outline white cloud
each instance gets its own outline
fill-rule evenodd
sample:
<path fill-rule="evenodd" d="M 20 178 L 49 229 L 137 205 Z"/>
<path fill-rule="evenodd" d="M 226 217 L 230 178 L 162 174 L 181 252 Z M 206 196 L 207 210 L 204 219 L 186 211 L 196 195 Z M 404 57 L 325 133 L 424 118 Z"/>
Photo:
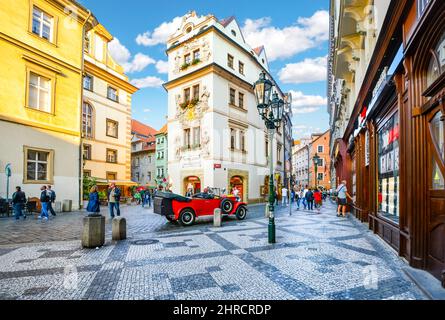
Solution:
<path fill-rule="evenodd" d="M 320 81 L 325 81 L 327 77 L 327 56 L 312 59 L 308 58 L 300 62 L 288 64 L 278 72 L 279 79 L 284 83 L 290 83 L 294 84 L 315 82 Z"/>
<path fill-rule="evenodd" d="M 175 17 L 172 21 L 168 22 L 164 22 L 153 30 L 153 32 L 147 31 L 142 34 L 139 34 L 136 38 L 136 43 L 140 45 L 147 46 L 153 46 L 166 43 L 169 36 L 176 32 L 181 25 L 183 17 Z"/>
<path fill-rule="evenodd" d="M 315 47 L 322 42 L 328 40 L 329 36 L 329 13 L 324 10 L 315 12 L 310 18 L 300 17 L 294 25 L 282 28 L 277 28 L 271 25 L 272 20 L 267 17 L 254 20 L 250 19 L 246 20 L 242 29 L 246 42 L 253 47 L 264 45 L 266 49 L 266 53 L 270 61 L 292 57 L 296 54 Z"/>
<path fill-rule="evenodd" d="M 164 74 L 168 74 L 168 70 L 169 64 L 168 66 L 168 61 L 159 60 L 156 64 L 156 68 L 158 72 L 159 73 Z"/>
<path fill-rule="evenodd" d="M 109 44 L 109 51 L 114 60 L 120 65 L 124 68 L 125 72 L 131 73 L 134 72 L 139 72 L 143 70 L 150 64 L 154 64 L 156 61 L 150 57 L 146 55 L 141 53 L 137 53 L 131 61 L 131 54 L 129 50 L 125 46 L 121 44 L 118 38 L 114 38 Z"/>
<path fill-rule="evenodd" d="M 312 112 L 318 111 L 321 106 L 327 106 L 327 98 L 317 95 L 306 95 L 300 91 L 295 91 L 291 90 L 292 98 L 292 112 L 295 114 L 311 113 Z"/>
<path fill-rule="evenodd" d="M 147 108 L 142 111 L 145 113 L 151 112 L 151 109 Z"/>
<path fill-rule="evenodd" d="M 165 82 L 163 80 L 157 77 L 152 76 L 148 76 L 148 77 L 136 79 L 131 80 L 131 83 L 135 86 L 141 89 L 142 88 L 153 88 L 163 86 L 161 85 Z"/>

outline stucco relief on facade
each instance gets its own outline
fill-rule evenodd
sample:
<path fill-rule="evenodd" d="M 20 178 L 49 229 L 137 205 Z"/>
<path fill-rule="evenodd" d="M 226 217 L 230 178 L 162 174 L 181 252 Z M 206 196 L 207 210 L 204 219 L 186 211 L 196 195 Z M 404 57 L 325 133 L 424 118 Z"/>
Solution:
<path fill-rule="evenodd" d="M 174 61 L 175 61 L 173 73 L 176 75 L 182 71 L 183 63 L 184 63 L 183 58 L 187 53 L 193 55 L 193 52 L 198 49 L 200 50 L 199 62 L 206 62 L 210 60 L 211 54 L 210 45 L 209 41 L 207 37 L 204 37 L 199 39 L 195 39 L 189 43 L 183 45 L 182 49 L 178 50 L 175 56 Z"/>

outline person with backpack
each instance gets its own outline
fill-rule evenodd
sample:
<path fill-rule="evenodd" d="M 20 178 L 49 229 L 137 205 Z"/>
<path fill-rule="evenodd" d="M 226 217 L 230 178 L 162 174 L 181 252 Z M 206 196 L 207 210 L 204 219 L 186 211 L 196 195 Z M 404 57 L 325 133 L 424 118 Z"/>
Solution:
<path fill-rule="evenodd" d="M 24 207 L 26 203 L 26 196 L 24 192 L 22 191 L 20 186 L 16 186 L 16 192 L 12 195 L 12 199 L 13 207 L 15 218 L 17 220 L 19 220 L 21 215 L 23 215 L 24 219 L 26 219 L 26 215 L 23 212 Z"/>
<path fill-rule="evenodd" d="M 45 185 L 41 187 L 41 193 L 40 197 L 41 207 L 41 213 L 38 217 L 38 219 L 47 220 L 49 220 L 48 211 L 48 202 L 50 201 L 50 197 L 49 197 L 47 192 L 47 188 Z"/>
<path fill-rule="evenodd" d="M 313 210 L 314 196 L 312 191 L 310 187 L 306 192 L 305 197 L 307 204 L 308 210 Z"/>

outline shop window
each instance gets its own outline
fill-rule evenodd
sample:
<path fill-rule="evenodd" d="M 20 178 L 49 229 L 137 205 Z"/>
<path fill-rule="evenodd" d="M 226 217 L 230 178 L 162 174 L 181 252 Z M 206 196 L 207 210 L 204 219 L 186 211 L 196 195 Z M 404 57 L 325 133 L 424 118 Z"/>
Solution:
<path fill-rule="evenodd" d="M 435 190 L 441 190 L 445 189 L 445 185 L 444 178 L 436 161 L 433 158 L 433 162 L 432 181 L 432 189 Z"/>
<path fill-rule="evenodd" d="M 442 160 L 445 161 L 445 135 L 444 130 L 445 132 L 444 125 L 445 127 L 444 121 L 441 121 L 442 114 L 443 113 L 439 111 L 431 121 L 431 130 L 433 139 L 436 146 L 439 152 L 439 154 Z"/>
<path fill-rule="evenodd" d="M 427 75 L 427 86 L 429 87 L 434 81 L 438 79 L 441 74 L 445 72 L 445 32 L 441 38 L 438 44 L 434 50 L 432 50 L 432 55 L 430 63 L 428 68 Z"/>
<path fill-rule="evenodd" d="M 398 113 L 396 113 L 378 130 L 378 157 L 379 161 L 378 168 L 378 204 L 379 214 L 397 223 L 399 220 L 399 189 L 400 185 L 399 172 L 399 120 Z"/>

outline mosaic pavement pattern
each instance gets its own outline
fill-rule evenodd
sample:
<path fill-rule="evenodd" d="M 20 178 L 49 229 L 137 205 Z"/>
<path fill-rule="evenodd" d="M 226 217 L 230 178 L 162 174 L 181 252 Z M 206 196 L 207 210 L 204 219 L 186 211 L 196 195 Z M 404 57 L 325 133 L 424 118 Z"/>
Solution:
<path fill-rule="evenodd" d="M 250 218 L 244 221 L 229 220 L 223 223 L 223 228 L 214 228 L 211 223 L 202 223 L 189 228 L 184 228 L 168 223 L 168 227 L 152 230 L 141 225 L 135 226 L 128 239 L 117 243 L 108 240 L 104 247 L 97 249 L 81 249 L 79 240 L 70 240 L 20 245 L 0 245 L 0 299 L 222 299 L 226 300 L 255 299 L 424 299 L 423 295 L 400 269 L 405 265 L 390 248 L 353 218 L 337 218 L 332 206 L 328 204 L 321 212 L 295 211 L 289 217 L 287 209 L 278 210 L 276 222 L 277 243 L 273 245 L 267 243 L 267 220 L 263 217 L 264 207 L 252 207 Z M 157 215 L 151 214 L 144 220 L 157 219 Z"/>

